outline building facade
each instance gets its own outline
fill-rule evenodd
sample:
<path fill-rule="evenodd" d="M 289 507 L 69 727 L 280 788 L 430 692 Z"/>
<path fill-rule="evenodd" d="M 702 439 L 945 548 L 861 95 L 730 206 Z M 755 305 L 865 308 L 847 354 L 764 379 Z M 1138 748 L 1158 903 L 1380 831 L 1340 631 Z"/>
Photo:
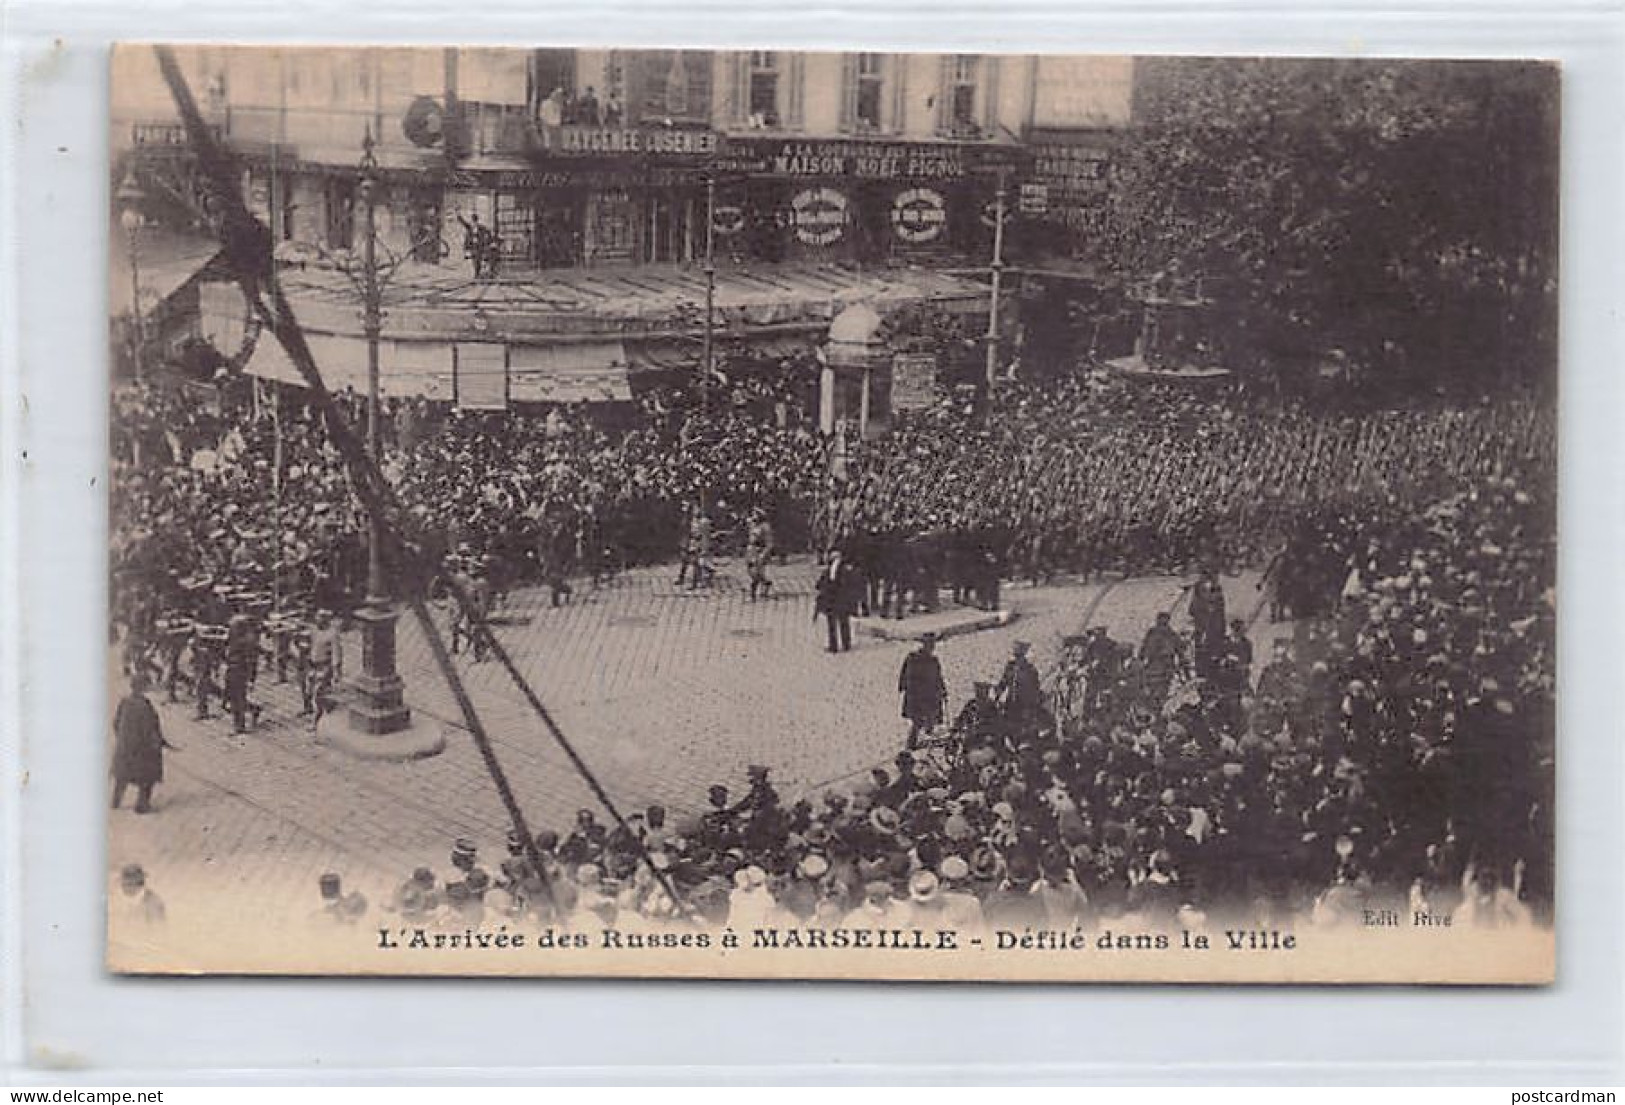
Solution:
<path fill-rule="evenodd" d="M 385 389 L 482 404 L 625 397 L 631 373 L 680 361 L 709 281 L 714 325 L 770 343 L 817 343 L 846 306 L 931 302 L 952 313 L 985 314 L 995 198 L 1002 185 L 1012 212 L 1020 189 L 1038 183 L 1057 203 L 1087 202 L 1089 165 L 1073 135 L 1105 133 L 1128 123 L 1133 62 L 1117 58 L 693 50 L 193 48 L 180 56 L 209 125 L 239 159 L 247 203 L 270 227 L 294 303 L 337 384 L 353 382 L 359 333 L 342 258 L 359 248 L 361 155 L 369 138 L 376 165 L 374 218 L 380 251 L 389 265 L 384 358 Z M 176 175 L 181 134 L 149 53 L 122 49 L 115 58 L 115 137 L 149 173 Z M 203 331 L 229 352 L 249 338 L 229 287 L 202 289 Z M 256 353 L 246 361 L 254 374 L 289 376 L 275 352 Z M 611 384 L 598 391 L 569 386 L 569 372 Z M 1033 156 L 1032 137 L 1046 137 L 1048 154 Z M 187 187 L 156 179 L 153 191 Z M 1055 217 L 1049 201 L 1034 216 Z"/>

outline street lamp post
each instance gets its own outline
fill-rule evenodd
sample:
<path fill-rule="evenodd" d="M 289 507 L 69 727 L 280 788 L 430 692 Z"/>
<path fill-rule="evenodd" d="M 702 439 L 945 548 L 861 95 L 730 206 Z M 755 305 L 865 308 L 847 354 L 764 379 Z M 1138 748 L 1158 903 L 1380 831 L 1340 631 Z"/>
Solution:
<path fill-rule="evenodd" d="M 702 369 L 703 373 L 702 396 L 708 408 L 714 367 L 714 316 L 716 273 L 714 253 L 716 181 L 714 171 L 706 176 L 706 222 L 704 244 L 704 272 L 706 288 Z"/>
<path fill-rule="evenodd" d="M 986 346 L 986 364 L 985 368 L 986 388 L 990 398 L 994 389 L 998 367 L 1000 339 L 1000 304 L 1002 284 L 1004 234 L 1007 210 L 1007 171 L 1002 165 L 998 170 L 994 209 L 994 234 L 992 256 L 990 266 L 991 285 Z"/>
<path fill-rule="evenodd" d="M 363 607 L 356 614 L 362 630 L 362 665 L 354 684 L 358 697 L 350 706 L 349 719 L 352 730 L 374 735 L 395 733 L 411 725 L 411 714 L 403 699 L 404 684 L 396 668 L 396 622 L 399 616 L 391 601 L 384 569 L 382 518 L 369 518 L 367 593 Z M 358 196 L 361 205 L 363 329 L 367 352 L 368 413 L 367 428 L 369 451 L 375 467 L 382 467 L 379 348 L 382 320 L 381 299 L 376 247 L 376 161 L 370 127 L 365 137 Z"/>
<path fill-rule="evenodd" d="M 117 192 L 120 223 L 126 235 L 127 249 L 131 278 L 132 364 L 135 381 L 140 382 L 143 376 L 144 338 L 144 325 L 141 312 L 138 255 L 138 237 L 145 220 L 140 206 L 146 197 L 134 177 L 133 170 L 128 170 Z"/>

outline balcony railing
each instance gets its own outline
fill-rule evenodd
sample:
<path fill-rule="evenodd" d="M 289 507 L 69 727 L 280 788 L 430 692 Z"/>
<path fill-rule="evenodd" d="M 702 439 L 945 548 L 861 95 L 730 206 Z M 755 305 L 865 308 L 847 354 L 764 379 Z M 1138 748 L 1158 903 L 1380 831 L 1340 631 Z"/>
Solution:
<path fill-rule="evenodd" d="M 131 138 L 133 145 L 140 147 L 182 147 L 189 143 L 184 125 L 179 122 L 136 122 L 131 126 Z M 217 142 L 222 136 L 222 128 L 217 124 L 206 124 L 212 136 Z"/>

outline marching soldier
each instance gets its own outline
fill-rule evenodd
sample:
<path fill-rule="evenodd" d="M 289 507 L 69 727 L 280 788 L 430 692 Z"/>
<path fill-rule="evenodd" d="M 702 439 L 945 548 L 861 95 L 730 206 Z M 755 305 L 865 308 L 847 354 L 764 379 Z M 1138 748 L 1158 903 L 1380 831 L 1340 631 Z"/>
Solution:
<path fill-rule="evenodd" d="M 187 618 L 170 618 L 160 622 L 162 668 L 166 701 L 171 704 L 179 703 L 177 689 L 182 677 L 182 655 L 195 631 L 195 625 Z"/>
<path fill-rule="evenodd" d="M 316 627 L 311 636 L 310 665 L 312 717 L 309 728 L 314 731 L 322 718 L 334 705 L 333 694 L 343 673 L 343 658 L 342 641 L 337 626 L 333 624 L 330 612 L 323 610 L 317 613 Z"/>
<path fill-rule="evenodd" d="M 709 562 L 711 547 L 712 528 L 710 520 L 703 507 L 697 505 L 692 509 L 678 576 L 674 584 L 681 587 L 687 578 L 690 591 L 709 584 L 713 571 Z"/>
<path fill-rule="evenodd" d="M 251 712 L 256 726 L 262 711 L 261 705 L 249 701 L 249 693 L 254 677 L 259 648 L 258 632 L 251 618 L 244 614 L 234 615 L 228 630 L 228 636 L 225 648 L 225 695 L 233 720 L 234 733 L 245 733 L 247 726 L 247 717 Z"/>
<path fill-rule="evenodd" d="M 758 596 L 767 597 L 773 585 L 767 574 L 768 562 L 774 547 L 773 532 L 764 510 L 758 508 L 752 515 L 747 534 L 746 562 L 750 580 L 750 598 L 753 602 Z"/>
<path fill-rule="evenodd" d="M 207 625 L 199 628 L 192 645 L 193 680 L 196 703 L 195 719 L 204 720 L 210 717 L 209 708 L 210 698 L 218 692 L 217 676 L 220 660 L 227 641 L 227 632 L 224 626 Z"/>

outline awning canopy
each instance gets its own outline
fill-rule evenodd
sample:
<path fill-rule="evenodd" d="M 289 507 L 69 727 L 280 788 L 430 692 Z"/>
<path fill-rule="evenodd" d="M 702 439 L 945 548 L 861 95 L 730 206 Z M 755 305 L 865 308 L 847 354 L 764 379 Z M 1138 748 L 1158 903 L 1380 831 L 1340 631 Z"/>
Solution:
<path fill-rule="evenodd" d="M 627 352 L 620 342 L 585 342 L 550 345 L 515 345 L 509 347 L 509 397 L 514 402 L 586 403 L 623 402 L 632 400 L 629 377 Z"/>
<path fill-rule="evenodd" d="M 211 237 L 149 226 L 136 232 L 134 243 L 134 267 L 139 275 L 141 311 L 149 315 L 207 267 L 221 252 L 220 243 Z M 109 285 L 110 307 L 112 314 L 128 314 L 132 303 L 131 238 L 122 228 L 115 226 L 111 231 Z"/>
<path fill-rule="evenodd" d="M 691 372 L 697 370 L 703 355 L 701 343 L 693 338 L 629 342 L 625 344 L 626 362 L 631 370 L 637 372 Z M 819 335 L 814 332 L 806 334 L 771 334 L 746 336 L 744 344 L 750 353 L 769 361 L 814 352 L 819 342 Z M 719 338 L 719 350 L 724 348 L 724 342 L 735 340 L 739 336 L 730 334 Z"/>
<path fill-rule="evenodd" d="M 678 265 L 565 269 L 502 276 L 500 280 L 475 280 L 462 268 L 409 263 L 392 276 L 385 294 L 385 336 L 466 340 L 472 327 L 483 340 L 500 340 L 515 344 L 548 344 L 561 339 L 652 340 L 697 332 L 703 314 L 707 283 L 697 267 Z M 974 281 L 924 268 L 797 264 L 762 264 L 723 268 L 716 273 L 713 301 L 716 326 L 731 333 L 826 330 L 835 317 L 853 304 L 863 304 L 882 315 L 894 307 L 924 302 L 954 313 L 986 310 L 988 289 Z M 282 283 L 301 321 L 310 328 L 331 332 L 359 331 L 359 294 L 349 277 L 322 266 L 284 270 Z"/>

